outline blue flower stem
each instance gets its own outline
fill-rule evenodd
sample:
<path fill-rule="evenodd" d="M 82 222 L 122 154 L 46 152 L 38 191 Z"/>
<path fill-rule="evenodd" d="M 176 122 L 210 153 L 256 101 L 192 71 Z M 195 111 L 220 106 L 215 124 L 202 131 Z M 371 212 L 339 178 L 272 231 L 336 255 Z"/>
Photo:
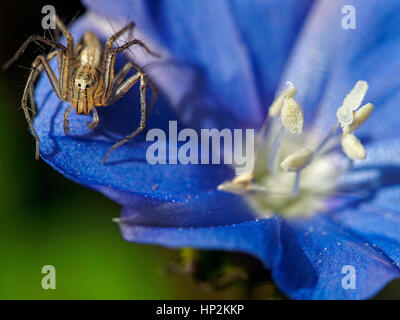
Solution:
<path fill-rule="evenodd" d="M 271 152 L 269 158 L 268 169 L 269 167 L 269 172 L 275 172 L 275 167 L 276 159 L 280 146 L 281 141 L 284 133 L 285 131 L 284 127 L 281 125 L 279 131 L 275 137 L 272 145 Z"/>

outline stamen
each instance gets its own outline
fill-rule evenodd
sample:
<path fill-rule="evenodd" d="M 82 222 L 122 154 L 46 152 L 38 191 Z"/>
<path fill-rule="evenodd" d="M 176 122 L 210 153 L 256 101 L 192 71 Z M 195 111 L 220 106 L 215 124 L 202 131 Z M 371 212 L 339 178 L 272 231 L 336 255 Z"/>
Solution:
<path fill-rule="evenodd" d="M 297 91 L 297 88 L 291 85 L 286 89 L 276 98 L 272 104 L 269 109 L 268 114 L 270 117 L 274 117 L 280 113 L 282 108 L 283 107 L 285 98 L 292 98 L 296 95 Z"/>
<path fill-rule="evenodd" d="M 359 109 L 357 111 L 353 112 L 354 118 L 352 122 L 348 125 L 343 127 L 343 133 L 348 134 L 352 133 L 353 132 L 363 124 L 369 117 L 374 108 L 374 104 L 368 103 L 367 104 L 363 106 Z"/>
<path fill-rule="evenodd" d="M 350 92 L 345 98 L 341 107 L 338 108 L 337 113 L 337 117 L 343 127 L 351 124 L 353 120 L 353 111 L 359 108 L 365 96 L 368 89 L 368 84 L 364 81 L 358 81 L 354 87 Z"/>
<path fill-rule="evenodd" d="M 299 192 L 300 180 L 300 178 L 301 170 L 297 170 L 299 171 L 296 171 L 295 179 L 293 187 L 291 194 L 292 199 L 293 198 L 297 196 Z"/>
<path fill-rule="evenodd" d="M 271 117 L 274 117 L 279 114 L 283 106 L 283 104 L 285 97 L 283 96 L 279 96 L 278 98 L 274 100 L 268 111 L 268 115 Z"/>
<path fill-rule="evenodd" d="M 366 153 L 365 149 L 359 140 L 355 135 L 351 134 L 343 134 L 341 141 L 342 149 L 346 156 L 354 160 L 362 160 L 366 158 Z"/>
<path fill-rule="evenodd" d="M 303 148 L 303 149 L 298 150 L 288 156 L 281 162 L 280 166 L 282 170 L 287 171 L 293 171 L 291 172 L 301 171 L 304 167 L 308 165 L 313 155 L 313 151 L 307 148 Z"/>
<path fill-rule="evenodd" d="M 286 81 L 285 86 L 283 90 L 273 102 L 268 111 L 268 114 L 259 133 L 257 137 L 257 143 L 258 148 L 256 151 L 255 160 L 257 159 L 258 153 L 261 148 L 259 147 L 262 141 L 268 126 L 270 120 L 280 113 L 283 107 L 285 99 L 289 98 L 293 98 L 297 92 L 297 88 L 292 85 L 294 84 L 289 81 Z M 284 132 L 279 132 L 275 138 L 273 144 L 273 156 L 270 156 L 270 162 L 269 167 L 270 171 L 273 171 L 275 162 L 275 157 L 279 148 L 280 141 Z"/>
<path fill-rule="evenodd" d="M 300 179 L 300 175 L 302 170 L 311 162 L 313 155 L 313 151 L 307 148 L 302 149 L 298 150 L 285 158 L 281 163 L 280 166 L 282 170 L 287 172 L 290 171 L 295 172 L 295 179 L 291 195 L 292 198 L 297 196 L 299 191 Z"/>
<path fill-rule="evenodd" d="M 217 190 L 230 192 L 237 194 L 244 194 L 258 192 L 266 192 L 266 187 L 258 185 L 254 183 L 254 173 L 247 173 L 235 177 L 232 181 L 227 181 L 217 186 Z"/>
<path fill-rule="evenodd" d="M 281 120 L 282 124 L 285 128 L 287 130 L 291 133 L 297 135 L 301 133 L 302 131 L 304 119 L 302 108 L 300 106 L 297 101 L 292 98 L 285 98 L 281 112 Z"/>
<path fill-rule="evenodd" d="M 280 165 L 281 169 L 286 172 L 295 172 L 295 179 L 292 190 L 291 195 L 292 198 L 297 196 L 299 192 L 300 178 L 301 171 L 311 162 L 313 155 L 313 151 L 307 148 L 302 149 L 298 150 L 285 158 Z"/>
<path fill-rule="evenodd" d="M 304 121 L 303 110 L 297 101 L 293 98 L 297 90 L 291 83 L 280 93 L 272 104 L 262 127 L 258 135 L 254 159 L 256 160 L 259 153 L 262 158 L 254 168 L 252 173 L 243 174 L 218 186 L 218 190 L 226 191 L 245 196 L 261 217 L 269 217 L 276 212 L 286 217 L 294 217 L 301 214 L 310 215 L 324 207 L 324 197 L 330 194 L 341 195 L 333 191 L 335 187 L 335 177 L 349 170 L 355 160 L 361 160 L 366 158 L 366 151 L 360 140 L 352 133 L 357 129 L 368 119 L 374 107 L 370 102 L 360 107 L 368 89 L 368 84 L 364 81 L 358 81 L 344 99 L 342 104 L 337 111 L 337 120 L 329 132 L 315 149 L 298 147 L 300 143 L 307 140 L 291 136 L 302 133 Z M 349 165 L 338 167 L 331 162 L 330 153 L 336 150 L 340 143 Z M 276 119 L 268 133 L 268 137 L 264 141 L 264 136 L 267 132 L 267 124 L 271 123 L 279 113 L 280 119 Z M 266 158 L 268 162 L 268 170 L 265 166 Z M 342 128 L 339 136 L 338 127 Z M 262 145 L 267 141 L 269 145 Z"/>
<path fill-rule="evenodd" d="M 247 173 L 235 177 L 232 181 L 228 181 L 218 185 L 217 189 L 220 190 L 224 190 L 234 192 L 236 189 L 241 190 L 246 189 L 250 186 L 251 186 L 254 180 L 254 174 L 252 173 Z"/>
<path fill-rule="evenodd" d="M 280 128 L 279 132 L 278 132 L 273 141 L 269 156 L 268 168 L 270 173 L 274 173 L 275 171 L 275 165 L 277 156 L 281 142 L 283 136 L 285 132 L 285 130 L 283 126 L 281 124 Z"/>
<path fill-rule="evenodd" d="M 238 184 L 242 184 L 246 185 L 253 182 L 254 180 L 254 175 L 251 171 L 250 173 L 247 173 L 239 175 L 234 178 L 232 182 Z"/>

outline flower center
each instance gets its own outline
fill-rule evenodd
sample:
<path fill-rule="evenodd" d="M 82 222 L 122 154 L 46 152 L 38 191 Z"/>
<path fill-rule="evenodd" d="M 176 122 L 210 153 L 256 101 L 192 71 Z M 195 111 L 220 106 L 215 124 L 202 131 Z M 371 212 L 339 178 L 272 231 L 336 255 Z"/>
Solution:
<path fill-rule="evenodd" d="M 369 103 L 359 108 L 368 88 L 367 82 L 358 81 L 355 86 L 345 98 L 337 113 L 337 120 L 324 139 L 317 141 L 308 134 L 302 134 L 303 124 L 303 112 L 301 107 L 294 98 L 297 90 L 291 83 L 287 83 L 286 87 L 277 97 L 269 109 L 268 115 L 258 136 L 255 153 L 255 163 L 253 171 L 239 176 L 218 186 L 219 190 L 244 195 L 259 217 L 269 217 L 276 213 L 286 218 L 301 216 L 308 216 L 323 209 L 328 195 L 334 194 L 337 177 L 349 168 L 354 160 L 363 160 L 367 156 L 364 147 L 353 133 L 369 116 L 374 107 Z M 339 142 L 348 162 L 343 165 L 343 161 L 335 161 L 335 155 L 332 151 Z M 342 130 L 341 136 L 337 135 L 340 125 Z"/>

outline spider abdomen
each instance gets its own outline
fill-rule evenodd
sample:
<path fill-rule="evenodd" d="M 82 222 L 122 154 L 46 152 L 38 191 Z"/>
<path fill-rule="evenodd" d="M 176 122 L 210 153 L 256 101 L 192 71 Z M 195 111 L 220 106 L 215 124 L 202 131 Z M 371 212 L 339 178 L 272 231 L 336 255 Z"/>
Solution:
<path fill-rule="evenodd" d="M 95 67 L 97 67 L 100 65 L 102 52 L 102 47 L 100 42 L 96 35 L 92 32 L 88 32 L 84 34 L 83 39 L 83 48 L 80 55 L 80 59 L 81 65 L 87 65 Z"/>

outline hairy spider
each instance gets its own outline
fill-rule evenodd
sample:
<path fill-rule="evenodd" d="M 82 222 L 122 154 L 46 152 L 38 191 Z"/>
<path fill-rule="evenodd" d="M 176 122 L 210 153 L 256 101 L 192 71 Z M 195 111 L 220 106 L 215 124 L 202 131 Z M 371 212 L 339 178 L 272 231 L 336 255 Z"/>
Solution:
<path fill-rule="evenodd" d="M 41 42 L 56 48 L 46 56 L 41 55 L 37 56 L 33 63 L 23 94 L 21 103 L 25 116 L 36 142 L 35 158 L 39 159 L 39 138 L 34 128 L 32 119 L 36 114 L 36 107 L 34 99 L 34 83 L 44 69 L 57 96 L 62 100 L 72 103 L 64 112 L 64 133 L 68 135 L 69 114 L 74 109 L 77 114 L 89 115 L 91 112 L 93 120 L 87 125 L 93 129 L 98 126 L 99 118 L 96 107 L 109 106 L 119 99 L 136 83 L 140 82 L 140 96 L 141 114 L 139 127 L 123 139 L 113 145 L 109 150 L 102 161 L 104 164 L 112 151 L 128 141 L 144 130 L 147 116 L 150 112 L 157 96 L 157 90 L 140 67 L 132 62 L 128 62 L 114 77 L 114 68 L 116 56 L 133 45 L 138 45 L 145 49 L 150 55 L 159 56 L 153 52 L 140 40 L 132 40 L 117 48 L 112 47 L 115 40 L 127 32 L 132 33 L 135 23 L 130 23 L 109 38 L 105 43 L 104 50 L 97 36 L 92 32 L 86 32 L 81 40 L 75 46 L 73 37 L 60 19 L 56 16 L 56 24 L 66 38 L 67 46 L 63 45 L 40 36 L 30 36 L 22 45 L 11 60 L 4 65 L 5 69 L 20 56 L 31 42 Z M 145 93 L 147 84 L 151 87 L 153 92 L 151 101 L 147 111 L 146 97 Z M 59 78 L 57 79 L 55 72 L 50 66 L 49 61 L 57 56 Z M 131 69 L 137 72 L 123 81 Z M 31 110 L 27 105 L 30 100 Z"/>

